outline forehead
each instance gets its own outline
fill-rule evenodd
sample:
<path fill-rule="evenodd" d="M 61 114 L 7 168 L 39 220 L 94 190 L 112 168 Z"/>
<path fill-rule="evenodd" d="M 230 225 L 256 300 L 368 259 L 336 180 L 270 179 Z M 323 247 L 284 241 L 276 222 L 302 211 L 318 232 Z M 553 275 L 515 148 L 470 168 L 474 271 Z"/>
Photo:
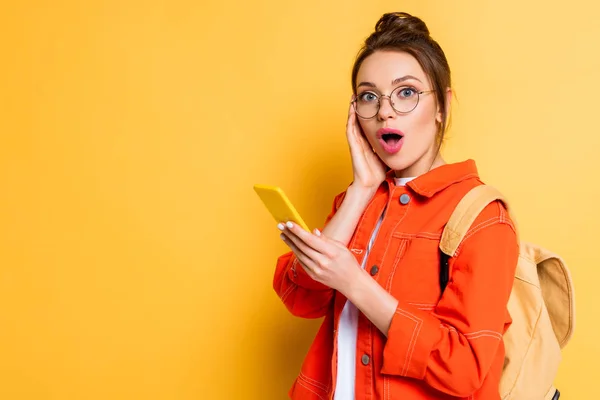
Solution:
<path fill-rule="evenodd" d="M 406 52 L 392 51 L 377 51 L 366 58 L 361 65 L 357 75 L 357 85 L 364 81 L 371 82 L 375 84 L 378 88 L 386 88 L 390 87 L 393 80 L 407 75 L 411 75 L 417 78 L 424 83 L 428 83 L 428 78 L 415 57 Z"/>

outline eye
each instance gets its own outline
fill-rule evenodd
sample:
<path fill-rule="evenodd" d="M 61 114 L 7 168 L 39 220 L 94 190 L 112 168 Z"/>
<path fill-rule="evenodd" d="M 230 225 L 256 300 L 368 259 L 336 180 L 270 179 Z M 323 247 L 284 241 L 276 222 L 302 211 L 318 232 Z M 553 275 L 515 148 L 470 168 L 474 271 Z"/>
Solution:
<path fill-rule="evenodd" d="M 359 101 L 364 102 L 373 102 L 377 100 L 377 95 L 371 92 L 364 92 L 358 95 L 358 97 Z"/>
<path fill-rule="evenodd" d="M 415 96 L 417 92 L 415 88 L 409 87 L 403 87 L 398 89 L 397 96 L 401 99 L 409 99 L 414 96 Z"/>

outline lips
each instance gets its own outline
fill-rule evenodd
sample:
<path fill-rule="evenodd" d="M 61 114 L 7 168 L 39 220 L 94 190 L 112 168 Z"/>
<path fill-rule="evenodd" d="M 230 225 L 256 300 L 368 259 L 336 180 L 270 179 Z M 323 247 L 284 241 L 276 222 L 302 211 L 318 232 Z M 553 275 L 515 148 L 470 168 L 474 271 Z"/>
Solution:
<path fill-rule="evenodd" d="M 403 144 L 404 133 L 400 130 L 389 128 L 382 128 L 377 131 L 377 138 L 381 144 L 384 151 L 390 154 L 394 154 L 400 151 Z"/>

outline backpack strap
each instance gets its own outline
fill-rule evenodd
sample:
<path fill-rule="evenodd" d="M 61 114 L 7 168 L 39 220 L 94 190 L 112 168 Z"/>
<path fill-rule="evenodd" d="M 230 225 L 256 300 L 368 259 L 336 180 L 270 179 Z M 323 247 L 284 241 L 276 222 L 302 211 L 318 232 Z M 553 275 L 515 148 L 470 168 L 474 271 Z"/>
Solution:
<path fill-rule="evenodd" d="M 439 245 L 440 251 L 440 285 L 443 292 L 449 280 L 449 259 L 454 256 L 460 244 L 470 228 L 472 224 L 484 208 L 494 201 L 498 200 L 502 201 L 508 210 L 508 203 L 504 196 L 498 190 L 491 186 L 487 185 L 478 185 L 469 191 L 460 201 L 451 215 L 443 231 Z"/>

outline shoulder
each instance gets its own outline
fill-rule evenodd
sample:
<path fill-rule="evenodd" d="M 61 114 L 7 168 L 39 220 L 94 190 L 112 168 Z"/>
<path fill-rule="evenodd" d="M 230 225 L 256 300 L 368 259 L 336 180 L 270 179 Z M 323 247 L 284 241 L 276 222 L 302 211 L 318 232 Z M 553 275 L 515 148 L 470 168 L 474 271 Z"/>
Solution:
<path fill-rule="evenodd" d="M 465 241 L 466 239 L 489 226 L 498 225 L 506 226 L 510 230 L 516 232 L 516 227 L 508 212 L 506 205 L 501 200 L 495 200 L 487 205 L 476 218 L 465 236 Z"/>
<path fill-rule="evenodd" d="M 509 206 L 501 198 L 490 202 L 479 212 L 468 229 L 456 253 L 460 253 L 462 248 L 475 243 L 479 246 L 483 245 L 480 241 L 484 240 L 492 245 L 513 243 L 518 247 L 517 232 L 517 227 L 510 215 Z M 463 193 L 460 198 L 468 193 L 472 189 L 486 184 L 478 179 L 477 179 L 463 187 L 461 191 Z"/>

